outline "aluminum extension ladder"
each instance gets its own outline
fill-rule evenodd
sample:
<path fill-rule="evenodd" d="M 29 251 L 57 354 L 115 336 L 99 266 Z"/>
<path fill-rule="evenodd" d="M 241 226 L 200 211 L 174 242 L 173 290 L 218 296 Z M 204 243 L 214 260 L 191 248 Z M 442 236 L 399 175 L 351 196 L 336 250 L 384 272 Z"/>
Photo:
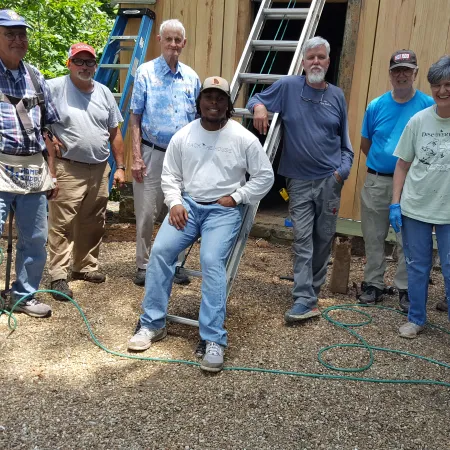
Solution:
<path fill-rule="evenodd" d="M 109 37 L 94 77 L 95 80 L 109 87 L 119 104 L 119 109 L 124 120 L 121 126 L 121 130 L 123 137 L 125 137 L 130 115 L 130 103 L 136 70 L 145 60 L 149 41 L 153 23 L 156 17 L 154 12 L 147 8 L 120 8 L 118 12 L 114 25 Z M 141 19 L 138 35 L 130 36 L 123 35 L 129 19 Z M 122 52 L 129 52 L 132 51 L 131 62 L 128 64 L 120 64 L 120 56 Z M 120 72 L 127 70 L 122 92 L 119 91 L 119 78 Z M 112 170 L 111 175 L 115 170 L 115 161 L 111 154 L 109 161 Z M 114 177 L 110 176 L 109 185 L 109 189 L 111 189 Z M 122 45 L 127 44 L 132 43 L 132 45 Z"/>
<path fill-rule="evenodd" d="M 254 54 L 258 51 L 278 51 L 293 52 L 292 60 L 287 75 L 300 74 L 303 69 L 302 64 L 302 49 L 305 42 L 314 36 L 325 2 L 325 0 L 312 0 L 310 8 L 271 8 L 273 0 L 262 0 L 260 7 L 232 81 L 230 86 L 232 103 L 234 104 L 244 83 L 251 84 L 271 84 L 286 75 L 270 74 L 256 74 L 247 72 Z M 239 265 L 259 204 L 253 205 L 245 205 L 242 224 L 227 262 L 226 272 L 227 280 L 227 298 L 230 292 L 233 282 L 236 276 Z M 259 40 L 265 24 L 269 20 L 299 20 L 304 21 L 302 32 L 298 41 L 278 40 Z M 270 127 L 263 147 L 271 162 L 273 161 L 281 139 L 281 119 L 278 114 L 273 114 Z M 169 314 L 167 318 L 172 322 L 198 326 L 198 321 Z M 202 272 L 181 267 L 176 270 L 182 274 L 200 277 Z M 253 117 L 247 109 L 235 108 L 235 117 Z M 295 1 L 291 1 L 288 6 L 293 3 L 295 7 Z"/>

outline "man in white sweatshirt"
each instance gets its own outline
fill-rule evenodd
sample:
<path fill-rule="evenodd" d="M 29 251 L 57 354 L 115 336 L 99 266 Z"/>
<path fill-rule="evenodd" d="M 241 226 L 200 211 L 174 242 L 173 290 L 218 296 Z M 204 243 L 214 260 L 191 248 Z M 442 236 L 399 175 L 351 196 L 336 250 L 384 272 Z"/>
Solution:
<path fill-rule="evenodd" d="M 201 236 L 200 260 L 202 269 L 202 296 L 199 317 L 200 338 L 206 341 L 206 351 L 201 364 L 201 369 L 212 372 L 219 372 L 223 367 L 224 348 L 227 344 L 227 333 L 223 326 L 226 313 L 226 262 L 242 221 L 242 205 L 258 203 L 270 189 L 274 180 L 273 169 L 257 138 L 237 122 L 230 120 L 233 111 L 228 82 L 218 76 L 207 78 L 203 83 L 196 105 L 201 118 L 188 124 L 174 135 L 167 149 L 162 171 L 162 188 L 169 211 L 156 237 L 152 250 L 146 276 L 146 291 L 142 306 L 144 312 L 140 317 L 140 330 L 129 340 L 128 350 L 139 351 L 148 349 L 152 342 L 163 339 L 167 333 L 165 325 L 169 297 L 178 254 Z M 246 172 L 251 176 L 246 183 Z"/>

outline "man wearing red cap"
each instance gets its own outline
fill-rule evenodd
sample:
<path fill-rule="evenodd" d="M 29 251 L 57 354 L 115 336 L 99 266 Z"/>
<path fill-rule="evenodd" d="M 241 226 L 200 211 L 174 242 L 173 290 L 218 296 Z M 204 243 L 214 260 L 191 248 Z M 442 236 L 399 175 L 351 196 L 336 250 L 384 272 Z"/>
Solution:
<path fill-rule="evenodd" d="M 72 279 L 100 283 L 105 281 L 105 275 L 98 270 L 98 257 L 100 244 L 104 233 L 105 216 L 108 197 L 108 177 L 110 169 L 107 161 L 110 155 L 109 144 L 116 162 L 117 169 L 114 175 L 114 183 L 124 183 L 124 167 L 123 139 L 118 125 L 123 120 L 113 95 L 107 87 L 93 80 L 94 74 L 97 67 L 95 50 L 89 45 L 84 43 L 77 43 L 70 47 L 67 64 L 70 74 L 48 81 L 62 120 L 51 127 L 58 147 L 55 167 L 59 190 L 57 199 L 49 203 L 49 273 L 52 289 L 72 297 L 73 294 L 67 283 L 70 254 L 73 248 L 73 262 Z M 62 295 L 52 294 L 56 300 L 66 300 Z"/>
<path fill-rule="evenodd" d="M 367 157 L 367 175 L 361 194 L 361 224 L 365 246 L 366 262 L 364 274 L 363 292 L 358 300 L 364 304 L 372 304 L 382 301 L 385 286 L 384 277 L 386 268 L 385 253 L 385 242 L 389 229 L 389 207 L 392 197 L 393 175 L 398 158 L 393 153 L 405 127 L 411 117 L 434 103 L 431 97 L 414 88 L 414 84 L 418 71 L 417 57 L 412 50 L 398 50 L 392 54 L 389 65 L 389 78 L 392 86 L 392 90 L 371 101 L 367 108 L 362 127 L 361 150 Z M 400 230 L 397 231 L 398 251 L 398 263 L 394 283 L 399 291 L 399 303 L 402 310 L 408 312 L 409 304 L 407 274 Z"/>

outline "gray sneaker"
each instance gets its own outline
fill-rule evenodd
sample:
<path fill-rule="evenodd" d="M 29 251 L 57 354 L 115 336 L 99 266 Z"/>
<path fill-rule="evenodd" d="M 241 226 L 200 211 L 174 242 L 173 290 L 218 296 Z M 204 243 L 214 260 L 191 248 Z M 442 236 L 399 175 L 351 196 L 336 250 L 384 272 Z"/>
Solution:
<path fill-rule="evenodd" d="M 50 306 L 46 304 L 42 303 L 34 297 L 31 297 L 20 303 L 16 306 L 13 312 L 21 312 L 26 314 L 32 317 L 41 318 L 49 317 L 52 311 Z M 11 310 L 17 300 L 11 299 L 9 303 Z"/>
<path fill-rule="evenodd" d="M 146 273 L 146 269 L 142 269 L 138 268 L 136 272 L 135 276 L 133 280 L 134 284 L 138 285 L 139 286 L 145 286 Z"/>
<path fill-rule="evenodd" d="M 166 328 L 158 329 L 150 329 L 145 327 L 141 327 L 129 341 L 128 344 L 128 350 L 137 351 L 143 351 L 147 349 L 151 346 L 152 342 L 156 342 L 165 338 L 167 334 Z"/>
<path fill-rule="evenodd" d="M 212 372 L 218 372 L 223 369 L 224 359 L 224 347 L 214 342 L 206 341 L 206 350 L 203 358 L 201 364 L 200 368 L 205 371 Z"/>
<path fill-rule="evenodd" d="M 440 300 L 436 305 L 436 309 L 439 311 L 444 312 L 448 312 L 448 303 L 446 297 L 444 300 Z"/>
<path fill-rule="evenodd" d="M 405 338 L 412 339 L 416 337 L 425 327 L 416 324 L 411 322 L 407 322 L 399 328 L 399 332 L 400 336 Z"/>

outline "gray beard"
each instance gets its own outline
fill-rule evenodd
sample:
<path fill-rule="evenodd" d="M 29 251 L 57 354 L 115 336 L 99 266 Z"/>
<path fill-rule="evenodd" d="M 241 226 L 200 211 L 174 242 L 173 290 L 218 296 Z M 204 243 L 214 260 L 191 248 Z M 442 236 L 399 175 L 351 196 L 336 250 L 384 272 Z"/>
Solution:
<path fill-rule="evenodd" d="M 309 83 L 314 84 L 322 83 L 324 81 L 325 77 L 325 73 L 323 70 L 319 73 L 313 73 L 311 72 L 306 76 Z"/>
<path fill-rule="evenodd" d="M 83 81 L 89 81 L 93 78 L 93 74 L 88 72 L 89 73 L 78 72 L 77 74 L 77 78 Z"/>

